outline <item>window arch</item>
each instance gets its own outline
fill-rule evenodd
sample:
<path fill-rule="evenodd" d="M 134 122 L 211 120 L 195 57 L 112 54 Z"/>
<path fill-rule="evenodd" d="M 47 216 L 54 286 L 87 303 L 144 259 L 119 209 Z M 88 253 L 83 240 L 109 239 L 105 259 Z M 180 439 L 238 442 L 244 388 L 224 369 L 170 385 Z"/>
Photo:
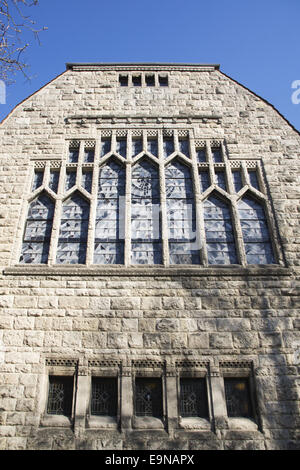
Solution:
<path fill-rule="evenodd" d="M 48 259 L 49 250 L 52 227 L 55 204 L 44 192 L 30 203 L 26 223 L 20 259 L 20 263 L 47 263 Z"/>
<path fill-rule="evenodd" d="M 125 194 L 125 167 L 114 159 L 111 160 L 100 168 L 97 199 L 95 227 L 94 254 L 94 264 L 120 264 L 124 263 L 124 234 Z"/>
<path fill-rule="evenodd" d="M 169 241 L 169 248 L 170 264 L 199 264 L 199 249 L 196 244 L 196 218 L 193 185 L 190 168 L 186 165 L 176 160 L 166 167 L 165 172 L 167 207 L 167 217 Z"/>
<path fill-rule="evenodd" d="M 209 264 L 233 264 L 237 263 L 236 252 L 230 206 L 214 194 L 211 194 L 209 198 L 204 201 L 203 206 L 206 241 L 206 245 Z"/>
<path fill-rule="evenodd" d="M 158 168 L 151 163 L 145 158 L 133 167 L 132 176 L 131 211 L 131 239 L 132 243 L 131 250 L 131 258 L 132 264 L 158 264 L 162 263 L 161 246 L 160 203 L 159 175 Z"/>
<path fill-rule="evenodd" d="M 247 194 L 239 201 L 238 206 L 239 213 L 247 262 L 249 264 L 274 264 L 275 260 L 268 228 L 266 215 L 264 207 L 262 203 L 255 199 L 251 195 Z"/>
<path fill-rule="evenodd" d="M 63 203 L 59 236 L 57 251 L 57 258 L 56 262 L 59 264 L 84 264 L 86 259 L 86 251 L 89 216 L 89 202 L 82 197 L 79 192 L 75 192 Z"/>

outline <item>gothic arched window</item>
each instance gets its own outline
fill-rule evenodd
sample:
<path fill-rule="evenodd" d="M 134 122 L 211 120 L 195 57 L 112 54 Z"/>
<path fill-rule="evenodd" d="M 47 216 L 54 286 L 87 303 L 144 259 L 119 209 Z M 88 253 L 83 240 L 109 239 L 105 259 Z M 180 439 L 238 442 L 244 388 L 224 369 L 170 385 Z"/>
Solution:
<path fill-rule="evenodd" d="M 57 251 L 57 264 L 84 264 L 86 259 L 86 250 L 88 230 L 89 214 L 89 204 L 77 191 L 63 203 L 59 236 Z"/>
<path fill-rule="evenodd" d="M 21 263 L 47 263 L 48 259 L 49 250 L 55 204 L 46 194 L 42 193 L 34 200 L 30 203 L 28 213 L 23 241 L 22 250 L 20 260 Z"/>
<path fill-rule="evenodd" d="M 237 263 L 235 244 L 231 215 L 230 206 L 214 195 L 211 195 L 208 199 L 204 201 L 204 220 L 206 240 L 206 245 L 209 264 L 233 264 Z"/>
<path fill-rule="evenodd" d="M 146 160 L 142 160 L 133 167 L 132 176 L 131 211 L 131 256 L 132 264 L 160 264 L 162 259 L 161 252 L 161 238 L 160 215 L 160 201 L 159 178 L 158 170 L 153 164 Z"/>
<path fill-rule="evenodd" d="M 197 264 L 200 262 L 199 257 L 199 248 L 196 242 L 196 218 L 193 185 L 190 168 L 177 160 L 165 168 L 167 207 L 167 216 L 169 240 L 169 244 L 170 264 Z"/>
<path fill-rule="evenodd" d="M 238 206 L 240 219 L 247 262 L 249 264 L 271 264 L 275 263 L 273 251 L 268 228 L 265 210 L 262 204 L 252 197 L 247 195 L 240 200 Z"/>
<path fill-rule="evenodd" d="M 94 264 L 122 264 L 124 261 L 124 225 L 125 203 L 125 167 L 113 159 L 100 169 L 96 210 L 95 230 L 94 251 Z"/>

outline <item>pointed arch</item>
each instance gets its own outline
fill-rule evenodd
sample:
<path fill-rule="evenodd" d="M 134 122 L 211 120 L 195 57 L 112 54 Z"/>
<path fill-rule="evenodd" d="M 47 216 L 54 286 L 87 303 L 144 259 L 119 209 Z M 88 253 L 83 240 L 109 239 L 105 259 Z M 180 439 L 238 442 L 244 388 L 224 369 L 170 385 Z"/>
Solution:
<path fill-rule="evenodd" d="M 199 251 L 196 242 L 196 218 L 195 203 L 191 168 L 177 159 L 171 162 L 165 169 L 167 215 L 169 243 L 170 264 L 200 264 Z"/>
<path fill-rule="evenodd" d="M 275 264 L 275 259 L 272 247 L 264 205 L 264 204 L 248 192 L 247 192 L 238 203 L 238 208 L 242 232 L 245 251 L 247 262 L 249 264 Z"/>
<path fill-rule="evenodd" d="M 205 228 L 206 243 L 208 262 L 210 264 L 237 264 L 237 260 L 235 243 L 233 227 L 229 203 L 225 202 L 223 198 L 219 197 L 215 191 L 203 203 L 204 224 Z"/>
<path fill-rule="evenodd" d="M 131 237 L 132 245 L 131 258 L 132 264 L 159 264 L 162 262 L 161 243 L 160 197 L 159 176 L 158 167 L 148 158 L 143 158 L 132 169 L 131 213 Z"/>
<path fill-rule="evenodd" d="M 53 222 L 55 203 L 44 191 L 39 196 L 32 201 L 29 205 L 28 213 L 26 223 L 23 239 L 22 249 L 20 259 L 20 263 L 26 263 L 43 264 L 47 263 L 48 259 L 51 235 Z"/>
<path fill-rule="evenodd" d="M 89 202 L 77 191 L 64 201 L 62 208 L 61 221 L 60 228 L 57 251 L 57 257 L 56 262 L 59 264 L 84 264 L 86 259 L 86 250 L 88 231 L 89 215 L 90 209 Z"/>
<path fill-rule="evenodd" d="M 94 251 L 94 264 L 124 264 L 124 251 L 125 193 L 125 178 L 126 174 L 125 167 L 116 158 L 110 158 L 100 169 L 99 173 L 98 190 L 96 210 L 95 228 Z"/>

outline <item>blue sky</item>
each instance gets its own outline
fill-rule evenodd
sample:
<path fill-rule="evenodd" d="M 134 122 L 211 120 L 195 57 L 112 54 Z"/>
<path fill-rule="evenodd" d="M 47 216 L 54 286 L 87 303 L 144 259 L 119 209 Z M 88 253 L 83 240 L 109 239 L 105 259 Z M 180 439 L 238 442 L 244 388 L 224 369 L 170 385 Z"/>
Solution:
<path fill-rule="evenodd" d="M 40 5 L 28 10 L 39 26 L 47 26 L 48 30 L 40 34 L 41 46 L 29 36 L 31 45 L 26 54 L 31 80 L 27 83 L 21 74 L 16 76 L 16 82 L 6 88 L 6 104 L 0 104 L 0 119 L 4 118 L 15 105 L 65 70 L 65 62 L 160 62 L 219 63 L 222 71 L 274 105 L 294 127 L 300 130 L 300 104 L 292 104 L 292 84 L 297 79 L 300 87 L 299 35 L 300 0 L 147 0 L 54 0 L 48 1 L 40 0 Z M 297 96 L 300 102 L 300 90 Z"/>

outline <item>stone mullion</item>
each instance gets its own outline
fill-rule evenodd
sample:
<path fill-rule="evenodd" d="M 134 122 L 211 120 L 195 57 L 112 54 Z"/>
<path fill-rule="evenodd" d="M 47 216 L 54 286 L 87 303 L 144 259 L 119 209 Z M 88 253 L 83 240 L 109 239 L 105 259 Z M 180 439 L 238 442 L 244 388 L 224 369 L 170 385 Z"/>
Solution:
<path fill-rule="evenodd" d="M 163 151 L 163 135 L 161 129 L 158 132 L 158 148 L 159 170 L 159 176 L 160 194 L 161 216 L 161 223 L 162 245 L 162 264 L 165 266 L 169 266 L 169 251 L 168 234 L 167 211 L 166 200 L 165 169 L 165 165 Z"/>
<path fill-rule="evenodd" d="M 99 164 L 97 157 L 100 153 L 100 139 L 97 139 L 95 145 L 94 161 L 93 172 L 91 193 L 90 206 L 89 222 L 88 227 L 87 248 L 86 255 L 86 264 L 89 265 L 93 264 L 94 245 L 95 235 L 96 212 L 97 206 L 98 182 L 100 169 Z"/>
<path fill-rule="evenodd" d="M 238 202 L 236 197 L 232 197 L 231 202 L 233 225 L 235 233 L 236 247 L 237 254 L 239 263 L 244 266 L 247 264 L 246 257 L 245 249 L 244 246 L 242 230 L 240 222 L 238 210 L 238 206 L 237 204 Z"/>
<path fill-rule="evenodd" d="M 76 183 L 77 187 L 81 186 L 82 178 L 82 167 L 84 155 L 85 145 L 85 141 L 81 139 L 80 143 L 78 161 L 77 168 Z"/>
<path fill-rule="evenodd" d="M 63 162 L 61 168 L 58 188 L 54 214 L 53 220 L 52 233 L 50 244 L 48 261 L 49 265 L 55 264 L 56 260 L 57 248 L 59 236 L 60 225 L 62 210 L 62 202 L 64 193 L 64 189 L 66 173 L 66 164 L 67 163 Z"/>
<path fill-rule="evenodd" d="M 205 233 L 203 221 L 203 216 L 201 196 L 201 190 L 200 186 L 198 166 L 197 162 L 194 139 L 190 132 L 189 138 L 190 146 L 190 154 L 192 163 L 192 167 L 194 188 L 195 211 L 196 213 L 196 242 L 197 248 L 200 253 L 200 263 L 207 265 L 207 255 L 202 242 L 205 238 Z"/>
<path fill-rule="evenodd" d="M 43 181 L 43 185 L 44 187 L 49 186 L 50 172 L 50 162 L 48 161 L 45 166 L 44 170 Z"/>

